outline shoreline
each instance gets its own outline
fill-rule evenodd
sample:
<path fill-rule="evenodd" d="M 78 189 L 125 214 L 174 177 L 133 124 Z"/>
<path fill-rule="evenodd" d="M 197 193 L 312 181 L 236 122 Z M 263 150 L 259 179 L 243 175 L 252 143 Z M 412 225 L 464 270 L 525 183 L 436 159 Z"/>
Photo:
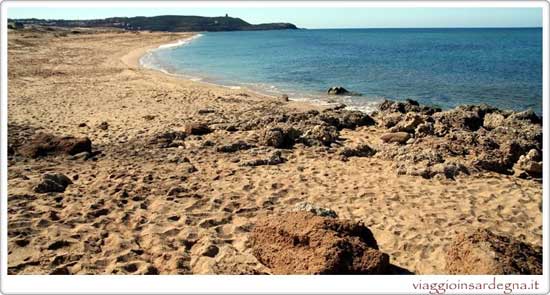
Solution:
<path fill-rule="evenodd" d="M 234 91 L 239 91 L 249 93 L 253 95 L 260 96 L 279 101 L 282 98 L 254 90 L 244 86 L 238 86 L 238 89 L 228 86 L 205 81 L 201 80 L 196 80 L 180 75 L 157 69 L 144 66 L 141 62 L 141 60 L 144 56 L 152 51 L 165 49 L 167 47 L 175 47 L 184 46 L 201 33 L 180 33 L 183 34 L 192 34 L 184 39 L 178 39 L 165 43 L 159 44 L 157 43 L 134 49 L 120 59 L 131 68 L 136 68 L 147 71 L 152 71 L 159 74 L 174 78 L 183 80 L 200 85 L 205 85 L 211 87 L 218 87 Z M 308 110 L 321 110 L 332 107 L 337 104 L 326 103 L 326 105 L 313 103 L 315 102 L 288 99 L 286 103 L 291 107 L 297 110 L 307 111 Z"/>
<path fill-rule="evenodd" d="M 172 47 L 177 47 L 184 46 L 191 41 L 197 36 L 202 34 L 198 33 L 185 38 L 177 40 L 178 41 L 163 44 L 150 46 L 137 50 L 140 55 L 136 57 L 132 56 L 130 61 L 128 62 L 129 66 L 137 65 L 142 69 L 155 71 L 171 77 L 212 86 L 225 88 L 237 91 L 241 91 L 270 98 L 276 100 L 280 100 L 282 95 L 287 95 L 284 93 L 280 93 L 280 95 L 269 94 L 260 90 L 254 90 L 249 87 L 240 85 L 236 86 L 225 85 L 206 81 L 204 77 L 200 77 L 194 78 L 179 74 L 171 73 L 165 70 L 159 69 L 152 67 L 148 67 L 141 63 L 141 59 L 147 54 L 152 54 L 152 51 L 161 50 Z M 322 110 L 340 105 L 343 103 L 337 101 L 333 102 L 320 99 L 304 98 L 300 99 L 289 97 L 288 104 L 292 105 L 297 109 L 305 110 L 312 109 Z M 376 111 L 376 109 L 369 112 L 359 107 L 346 105 L 346 109 L 353 110 L 357 110 L 366 113 L 370 113 Z M 346 98 L 342 96 L 337 96 L 333 97 L 328 97 L 328 100 L 338 100 L 336 99 Z"/>
<path fill-rule="evenodd" d="M 525 112 L 509 113 L 487 107 L 465 107 L 443 112 L 411 102 L 386 103 L 380 112 L 372 115 L 339 109 L 322 110 L 253 93 L 174 77 L 155 70 L 139 67 L 139 56 L 151 48 L 181 38 L 179 33 L 92 32 L 77 34 L 27 30 L 9 32 L 8 143 L 8 273 L 13 274 L 272 274 L 276 271 L 261 263 L 250 245 L 251 232 L 266 214 L 272 216 L 306 208 L 323 208 L 316 211 L 333 212 L 340 219 L 364 224 L 372 232 L 380 251 L 389 255 L 391 264 L 415 274 L 448 274 L 448 252 L 459 234 L 476 232 L 480 228 L 536 246 L 542 245 L 541 182 L 536 174 L 543 161 L 536 158 L 541 149 L 541 128 L 535 116 Z M 87 150 L 78 154 L 55 149 L 33 154 L 41 134 L 82 140 Z M 52 173 L 64 175 L 72 182 L 61 191 L 50 191 L 41 184 Z"/>

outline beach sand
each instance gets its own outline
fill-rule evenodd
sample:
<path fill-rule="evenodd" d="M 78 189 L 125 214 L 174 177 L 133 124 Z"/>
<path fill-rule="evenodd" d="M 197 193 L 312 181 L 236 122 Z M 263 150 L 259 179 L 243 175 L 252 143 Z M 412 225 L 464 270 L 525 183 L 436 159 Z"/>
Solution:
<path fill-rule="evenodd" d="M 276 148 L 258 147 L 232 153 L 220 153 L 215 148 L 242 140 L 253 143 L 258 136 L 255 130 L 231 132 L 216 128 L 211 134 L 187 137 L 180 147 L 162 148 L 149 144 L 150 139 L 163 132 L 182 129 L 189 122 L 200 122 L 215 126 L 276 113 L 292 113 L 320 108 L 306 103 L 286 102 L 245 90 L 237 90 L 177 78 L 139 67 L 138 59 L 149 49 L 187 37 L 192 34 L 129 32 L 99 32 L 71 34 L 26 30 L 10 32 L 8 38 L 9 80 L 8 117 L 10 137 L 37 130 L 55 134 L 90 138 L 94 149 L 103 152 L 93 160 L 72 160 L 65 156 L 9 160 L 8 232 L 8 272 L 12 274 L 39 274 L 60 273 L 83 274 L 220 274 L 271 273 L 251 253 L 249 234 L 258 215 L 267 212 L 284 212 L 303 201 L 334 210 L 340 218 L 361 222 L 371 229 L 381 250 L 389 255 L 392 264 L 417 274 L 444 274 L 448 247 L 458 232 L 470 232 L 481 226 L 499 234 L 505 234 L 542 247 L 542 182 L 489 172 L 458 176 L 454 179 L 429 179 L 408 175 L 397 175 L 390 161 L 375 157 L 354 157 L 344 162 L 332 148 L 299 146 L 280 150 L 286 163 L 251 167 L 239 164 L 251 160 L 268 158 Z M 32 189 L 47 172 L 63 173 L 74 181 L 63 193 L 38 194 Z M 374 126 L 341 131 L 344 147 L 364 142 L 377 148 L 382 130 Z"/>

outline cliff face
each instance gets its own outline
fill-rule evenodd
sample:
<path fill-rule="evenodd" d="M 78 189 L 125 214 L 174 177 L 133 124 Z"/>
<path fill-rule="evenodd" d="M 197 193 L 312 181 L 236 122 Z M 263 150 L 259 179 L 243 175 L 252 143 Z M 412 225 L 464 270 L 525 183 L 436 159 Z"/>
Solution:
<path fill-rule="evenodd" d="M 104 19 L 88 20 L 54 20 L 32 19 L 22 19 L 16 20 L 24 24 L 30 24 L 65 27 L 110 27 L 121 28 L 129 30 L 143 30 L 158 31 L 179 32 L 188 31 L 186 32 L 201 31 L 230 31 L 253 30 L 270 30 L 297 29 L 296 25 L 289 23 L 270 23 L 254 25 L 247 22 L 239 18 L 227 17 L 212 17 L 190 16 L 164 15 L 166 16 L 144 17 L 117 17 Z"/>

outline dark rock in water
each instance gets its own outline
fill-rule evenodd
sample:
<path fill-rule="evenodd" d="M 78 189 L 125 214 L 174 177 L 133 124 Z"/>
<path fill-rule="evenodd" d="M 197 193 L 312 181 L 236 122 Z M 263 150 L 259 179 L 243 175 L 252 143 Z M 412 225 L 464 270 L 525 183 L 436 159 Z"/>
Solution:
<path fill-rule="evenodd" d="M 410 133 L 404 132 L 396 132 L 394 133 L 389 133 L 383 134 L 380 138 L 383 142 L 388 143 L 394 143 L 405 144 L 411 137 Z"/>
<path fill-rule="evenodd" d="M 96 127 L 99 129 L 103 130 L 107 130 L 109 128 L 109 124 L 106 122 L 102 122 Z"/>
<path fill-rule="evenodd" d="M 294 145 L 296 141 L 301 135 L 300 131 L 292 127 L 284 125 L 279 126 L 271 127 L 266 128 L 261 132 L 259 141 L 260 145 L 265 146 L 271 146 L 277 148 L 290 148 Z"/>
<path fill-rule="evenodd" d="M 22 156 L 34 158 L 50 155 L 68 154 L 73 155 L 83 152 L 91 152 L 92 146 L 90 139 L 86 138 L 78 138 L 70 136 L 61 137 L 43 133 L 37 133 L 32 139 L 27 142 L 22 144 L 18 149 L 18 151 Z"/>
<path fill-rule="evenodd" d="M 339 86 L 333 86 L 328 89 L 327 94 L 332 95 L 345 95 L 350 93 L 348 90 L 343 87 Z"/>
<path fill-rule="evenodd" d="M 451 245 L 447 253 L 446 267 L 450 274 L 478 275 L 542 275 L 542 248 L 519 241 L 513 237 L 495 234 L 485 229 L 479 229 L 470 233 L 463 233 L 457 236 Z"/>
<path fill-rule="evenodd" d="M 200 123 L 189 123 L 184 126 L 184 132 L 188 135 L 203 135 L 208 134 L 212 132 L 208 125 Z"/>
<path fill-rule="evenodd" d="M 217 149 L 218 152 L 227 153 L 233 153 L 241 150 L 245 150 L 255 147 L 247 143 L 242 141 L 238 141 L 238 142 L 232 144 L 219 147 Z"/>
<path fill-rule="evenodd" d="M 258 218 L 250 238 L 253 254 L 261 263 L 270 268 L 273 274 L 387 274 L 389 270 L 389 256 L 379 251 L 377 243 L 371 231 L 364 225 L 329 217 L 321 217 L 309 212 L 302 211 L 262 217 Z"/>
<path fill-rule="evenodd" d="M 341 156 L 346 158 L 353 157 L 370 157 L 376 154 L 376 150 L 372 149 L 369 145 L 365 144 L 364 144 L 349 148 L 344 148 L 340 153 Z"/>
<path fill-rule="evenodd" d="M 62 192 L 64 192 L 68 185 L 72 184 L 72 181 L 66 176 L 62 174 L 58 173 L 48 174 L 43 175 L 42 181 L 38 185 L 34 187 L 34 191 L 37 193 Z"/>

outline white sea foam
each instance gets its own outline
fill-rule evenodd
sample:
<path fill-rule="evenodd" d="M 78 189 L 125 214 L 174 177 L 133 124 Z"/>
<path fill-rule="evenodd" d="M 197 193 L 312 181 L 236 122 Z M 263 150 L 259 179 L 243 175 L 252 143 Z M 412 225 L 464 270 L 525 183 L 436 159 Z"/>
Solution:
<path fill-rule="evenodd" d="M 204 36 L 201 34 L 196 34 L 189 38 L 182 39 L 177 41 L 177 42 L 160 45 L 156 50 L 160 49 L 164 49 L 177 47 L 185 45 L 198 38 Z"/>

